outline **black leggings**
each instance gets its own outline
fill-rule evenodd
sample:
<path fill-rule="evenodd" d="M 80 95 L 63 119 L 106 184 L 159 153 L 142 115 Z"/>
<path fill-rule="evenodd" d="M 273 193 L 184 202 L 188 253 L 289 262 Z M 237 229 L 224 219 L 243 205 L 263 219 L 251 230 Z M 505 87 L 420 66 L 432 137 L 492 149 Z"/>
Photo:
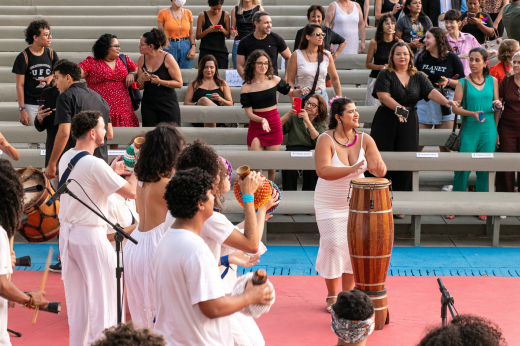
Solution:
<path fill-rule="evenodd" d="M 401 123 L 393 110 L 381 104 L 376 112 L 373 121 L 370 135 L 374 140 L 380 152 L 388 151 L 401 152 L 418 152 L 419 132 L 417 114 L 416 110 L 411 110 L 406 123 Z M 392 181 L 392 187 L 394 191 L 412 191 L 412 171 L 389 171 L 385 177 Z M 365 174 L 368 176 L 371 174 Z"/>
<path fill-rule="evenodd" d="M 282 187 L 283 191 L 297 191 L 297 186 L 299 171 L 295 170 L 282 170 Z M 302 191 L 314 191 L 318 180 L 318 177 L 315 170 L 302 170 L 303 182 Z M 315 149 L 310 147 L 299 145 L 286 147 L 286 151 L 309 151 Z"/>

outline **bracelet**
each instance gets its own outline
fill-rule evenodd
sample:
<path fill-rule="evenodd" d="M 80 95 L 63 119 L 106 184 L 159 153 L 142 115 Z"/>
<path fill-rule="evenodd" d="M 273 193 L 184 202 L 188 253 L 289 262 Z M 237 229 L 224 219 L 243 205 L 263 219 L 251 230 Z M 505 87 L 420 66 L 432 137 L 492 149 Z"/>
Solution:
<path fill-rule="evenodd" d="M 229 257 L 227 254 L 226 256 L 222 256 L 220 259 L 221 265 L 224 266 L 228 267 L 230 265 L 229 261 Z"/>
<path fill-rule="evenodd" d="M 33 302 L 34 304 L 34 299 L 32 295 L 28 293 L 26 293 L 30 298 L 30 299 L 29 303 L 26 304 L 30 307 L 34 305 Z"/>
<path fill-rule="evenodd" d="M 448 78 L 447 86 L 449 86 L 451 81 L 451 78 Z"/>
<path fill-rule="evenodd" d="M 136 81 L 138 84 L 142 84 L 142 82 L 140 82 L 139 77 Z"/>
<path fill-rule="evenodd" d="M 244 204 L 247 203 L 253 203 L 254 201 L 254 195 L 252 194 L 244 194 L 243 193 L 242 198 Z"/>
<path fill-rule="evenodd" d="M 135 75 L 135 72 L 129 72 L 129 74 Z"/>
<path fill-rule="evenodd" d="M 167 81 L 167 87 L 169 87 L 169 81 Z"/>
<path fill-rule="evenodd" d="M 196 44 L 194 43 L 192 43 L 191 46 L 196 46 Z"/>

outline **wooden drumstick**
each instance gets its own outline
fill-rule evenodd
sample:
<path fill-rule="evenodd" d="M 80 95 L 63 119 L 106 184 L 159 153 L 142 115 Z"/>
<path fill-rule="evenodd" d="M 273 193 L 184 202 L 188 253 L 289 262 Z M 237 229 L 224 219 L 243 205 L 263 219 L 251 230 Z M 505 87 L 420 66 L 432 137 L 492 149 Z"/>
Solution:
<path fill-rule="evenodd" d="M 45 285 L 49 269 L 49 268 L 53 253 L 53 249 L 54 248 L 50 247 L 43 276 L 40 288 L 40 292 L 43 292 Z M 35 312 L 33 318 L 32 324 L 34 324 L 37 322 L 36 321 L 39 308 L 38 305 L 35 309 Z"/>

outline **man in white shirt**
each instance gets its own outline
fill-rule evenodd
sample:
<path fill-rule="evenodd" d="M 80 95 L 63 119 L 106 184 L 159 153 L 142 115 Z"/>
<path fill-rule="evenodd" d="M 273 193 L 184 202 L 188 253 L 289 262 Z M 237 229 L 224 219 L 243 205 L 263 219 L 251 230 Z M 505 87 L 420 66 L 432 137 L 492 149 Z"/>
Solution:
<path fill-rule="evenodd" d="M 167 186 L 165 196 L 169 211 L 176 219 L 172 226 L 164 235 L 156 250 L 154 258 L 155 269 L 156 307 L 156 319 L 155 330 L 164 335 L 167 345 L 228 346 L 234 346 L 228 316 L 252 304 L 269 304 L 273 294 L 272 290 L 267 284 L 255 286 L 249 281 L 244 294 L 236 296 L 225 296 L 218 268 L 211 252 L 200 236 L 201 229 L 205 221 L 213 214 L 214 198 L 212 192 L 215 178 L 198 167 L 184 171 L 177 171 Z M 252 194 L 260 183 L 250 175 L 244 181 L 241 187 L 244 194 Z"/>
<path fill-rule="evenodd" d="M 21 304 L 31 304 L 34 306 L 46 306 L 48 303 L 45 298 L 45 292 L 35 291 L 24 293 L 17 288 L 14 284 L 10 282 L 9 277 L 13 272 L 12 268 L 14 265 L 15 259 L 14 252 L 11 252 L 9 241 L 20 224 L 20 220 L 22 215 L 24 190 L 20 180 L 20 176 L 12 166 L 10 162 L 4 159 L 0 159 L 0 203 L 2 207 L 0 211 L 0 346 L 7 346 L 11 345 L 7 329 L 8 301 L 15 302 Z M 40 283 L 34 282 L 35 288 Z"/>
<path fill-rule="evenodd" d="M 101 335 L 104 329 L 116 325 L 117 321 L 116 266 L 116 255 L 107 238 L 107 224 L 100 218 L 67 194 L 62 194 L 60 202 L 60 249 L 62 265 L 62 278 L 65 290 L 70 336 L 70 345 L 90 345 Z M 83 111 L 72 117 L 71 132 L 76 141 L 76 146 L 63 154 L 59 164 L 60 181 L 67 170 L 69 164 L 76 155 L 85 150 L 89 154 L 81 158 L 73 168 L 68 178 L 73 180 L 67 187 L 83 201 L 104 214 L 108 215 L 108 197 L 114 192 L 126 198 L 135 198 L 137 180 L 133 174 L 128 181 L 119 176 L 124 169 L 123 163 L 114 163 L 111 168 L 105 161 L 92 155 L 97 147 L 103 144 L 106 131 L 102 114 L 98 111 Z"/>

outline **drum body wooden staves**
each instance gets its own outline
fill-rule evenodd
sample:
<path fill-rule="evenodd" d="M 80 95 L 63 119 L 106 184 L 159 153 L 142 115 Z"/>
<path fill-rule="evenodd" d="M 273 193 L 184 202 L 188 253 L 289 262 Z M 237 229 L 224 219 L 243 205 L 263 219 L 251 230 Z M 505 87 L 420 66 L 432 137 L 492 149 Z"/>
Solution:
<path fill-rule="evenodd" d="M 390 190 L 391 181 L 383 178 L 360 178 L 351 181 L 351 195 L 349 216 L 347 229 L 350 253 L 356 288 L 363 291 L 372 299 L 376 313 L 375 320 L 375 329 L 381 330 L 389 320 L 387 298 L 385 286 L 392 252 L 394 235 L 394 228 Z"/>
<path fill-rule="evenodd" d="M 41 185 L 44 187 L 43 191 L 35 192 L 27 192 L 24 196 L 24 213 L 28 218 L 27 225 L 20 225 L 19 232 L 28 242 L 44 242 L 53 238 L 59 234 L 60 224 L 58 219 L 59 207 L 59 200 L 50 206 L 45 204 L 50 197 L 55 193 L 49 181 L 41 171 L 32 168 L 18 169 L 22 179 L 22 183 L 24 188 L 36 185 Z"/>

